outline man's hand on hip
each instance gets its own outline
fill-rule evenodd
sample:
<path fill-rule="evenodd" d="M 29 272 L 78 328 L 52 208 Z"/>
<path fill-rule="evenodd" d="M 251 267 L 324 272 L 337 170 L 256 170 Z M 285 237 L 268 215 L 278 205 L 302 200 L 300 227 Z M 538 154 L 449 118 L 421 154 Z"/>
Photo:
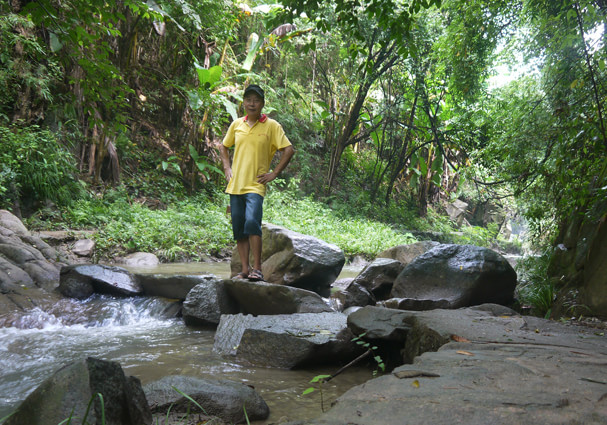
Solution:
<path fill-rule="evenodd" d="M 276 179 L 277 175 L 276 173 L 272 172 L 270 173 L 262 174 L 257 176 L 257 182 L 261 184 L 266 184 Z"/>

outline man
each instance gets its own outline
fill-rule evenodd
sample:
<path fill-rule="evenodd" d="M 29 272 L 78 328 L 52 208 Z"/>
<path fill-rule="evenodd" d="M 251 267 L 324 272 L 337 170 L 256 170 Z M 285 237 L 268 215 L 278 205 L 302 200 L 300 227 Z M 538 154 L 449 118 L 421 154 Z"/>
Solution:
<path fill-rule="evenodd" d="M 258 281 L 263 279 L 261 268 L 263 198 L 266 192 L 266 184 L 274 180 L 286 168 L 295 151 L 279 123 L 262 113 L 265 102 L 264 90 L 259 86 L 251 83 L 245 90 L 243 103 L 247 115 L 234 121 L 230 126 L 220 147 L 220 153 L 227 182 L 226 192 L 230 195 L 230 204 L 233 232 L 242 265 L 241 271 L 236 277 Z M 276 150 L 281 151 L 281 158 L 277 166 L 271 171 L 270 166 Z M 232 166 L 231 164 L 228 148 L 235 146 Z M 251 270 L 249 263 L 250 251 L 253 255 L 253 266 Z"/>

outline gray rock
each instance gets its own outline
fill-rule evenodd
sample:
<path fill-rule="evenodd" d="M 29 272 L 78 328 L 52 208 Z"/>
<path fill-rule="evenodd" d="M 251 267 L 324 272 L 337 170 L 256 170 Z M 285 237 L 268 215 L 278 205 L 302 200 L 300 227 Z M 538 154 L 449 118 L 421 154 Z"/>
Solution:
<path fill-rule="evenodd" d="M 188 396 L 204 409 L 203 413 L 208 416 L 214 416 L 233 424 L 245 423 L 246 419 L 244 413 L 245 408 L 249 420 L 265 420 L 269 415 L 269 408 L 260 395 L 252 388 L 244 384 L 227 380 L 203 379 L 184 376 L 168 376 L 142 387 L 153 412 L 165 412 L 169 410 L 177 412 L 200 412 L 199 408 L 175 389 Z"/>
<path fill-rule="evenodd" d="M 305 289 L 315 292 L 324 297 L 328 297 L 330 293 L 330 286 L 339 275 L 345 263 L 345 257 L 342 250 L 335 246 L 313 237 L 294 232 L 281 227 L 265 223 L 263 227 L 262 240 L 263 244 L 262 259 L 262 271 L 266 281 Z M 236 249 L 232 257 L 231 269 L 233 276 L 241 271 L 241 263 Z"/>
<path fill-rule="evenodd" d="M 434 241 L 423 241 L 415 243 L 395 246 L 378 254 L 377 258 L 391 258 L 400 261 L 405 267 L 418 256 L 439 245 L 439 243 Z"/>
<path fill-rule="evenodd" d="M 9 231 L 7 234 L 26 235 L 30 235 L 30 233 L 27 229 L 23 224 L 20 219 L 8 211 L 6 210 L 0 210 L 0 228 L 4 228 Z"/>
<path fill-rule="evenodd" d="M 30 288 L 36 287 L 35 282 L 29 274 L 21 268 L 0 256 L 0 292 L 4 293 L 8 292 L 10 287 L 19 286 Z"/>
<path fill-rule="evenodd" d="M 94 240 L 90 239 L 80 239 L 75 242 L 70 250 L 75 254 L 82 257 L 89 257 L 93 254 L 95 246 Z"/>
<path fill-rule="evenodd" d="M 101 423 L 101 401 L 95 394 L 99 393 L 103 396 L 105 421 L 105 425 L 148 425 L 152 423 L 152 416 L 145 398 L 141 385 L 137 379 L 132 377 L 127 378 L 118 363 L 89 358 L 68 365 L 60 369 L 45 381 L 26 398 L 11 417 L 6 421 L 4 425 L 42 425 L 57 424 L 71 417 L 79 423 Z M 88 402 L 94 398 L 93 406 L 86 417 Z"/>
<path fill-rule="evenodd" d="M 372 306 L 368 306 L 359 309 L 348 315 L 347 323 L 353 334 L 359 335 L 364 333 L 366 338 L 401 342 L 404 347 L 407 335 L 412 326 L 406 320 L 411 317 L 411 313 L 403 311 Z"/>
<path fill-rule="evenodd" d="M 446 207 L 446 211 L 452 221 L 454 221 L 459 228 L 464 223 L 466 214 L 467 214 L 467 210 L 468 204 L 458 199 L 457 198 L 454 202 L 448 203 Z"/>
<path fill-rule="evenodd" d="M 38 287 L 51 291 L 58 287 L 60 275 L 60 270 L 54 265 L 45 260 L 35 260 L 23 264 L 22 268 L 36 283 Z"/>
<path fill-rule="evenodd" d="M 383 300 L 389 297 L 394 281 L 404 268 L 404 265 L 398 260 L 387 258 L 377 258 L 366 266 L 352 282 L 363 287 L 373 294 L 376 300 Z"/>
<path fill-rule="evenodd" d="M 202 326 L 217 326 L 220 322 L 221 314 L 234 314 L 240 311 L 236 302 L 228 293 L 226 289 L 226 281 L 214 277 L 209 278 L 195 286 L 188 294 L 183 304 L 182 312 L 184 321 L 187 325 Z"/>
<path fill-rule="evenodd" d="M 329 312 L 333 311 L 321 297 L 317 293 L 298 288 L 290 287 L 282 285 L 271 284 L 266 282 L 251 282 L 239 279 L 225 280 L 224 285 L 231 296 L 238 304 L 240 312 L 245 314 L 262 315 Z"/>
<path fill-rule="evenodd" d="M 35 236 L 29 236 L 21 236 L 21 240 L 40 252 L 44 257 L 47 260 L 51 262 L 65 263 L 68 260 L 61 253 L 44 241 L 39 237 Z"/>
<path fill-rule="evenodd" d="M 310 365 L 317 365 L 355 357 L 358 348 L 351 340 L 353 336 L 346 326 L 346 316 L 340 313 L 298 314 L 263 316 L 223 315 L 215 335 L 214 351 L 224 356 L 233 356 L 242 361 L 257 365 L 289 369 Z"/>
<path fill-rule="evenodd" d="M 142 288 L 145 295 L 152 296 L 161 296 L 167 298 L 185 300 L 188 294 L 196 285 L 207 282 L 215 282 L 219 280 L 214 274 L 190 275 L 177 275 L 134 273 L 138 281 Z"/>
<path fill-rule="evenodd" d="M 160 262 L 155 254 L 143 252 L 136 252 L 128 255 L 122 259 L 121 263 L 127 266 L 132 267 L 157 266 Z"/>
<path fill-rule="evenodd" d="M 376 304 L 375 296 L 364 287 L 351 281 L 345 289 L 341 289 L 335 292 L 331 295 L 331 299 L 336 300 L 336 302 L 339 306 L 340 311 L 356 306 L 362 307 L 363 306 Z"/>
<path fill-rule="evenodd" d="M 66 296 L 81 299 L 85 298 L 94 293 L 106 294 L 120 296 L 133 296 L 142 294 L 143 290 L 135 278 L 131 273 L 124 269 L 117 267 L 94 264 L 85 264 L 83 265 L 74 265 L 66 266 L 61 269 L 59 291 Z"/>
<path fill-rule="evenodd" d="M 605 392 L 604 368 L 607 361 L 607 338 L 591 328 L 572 326 L 533 317 L 517 315 L 514 311 L 500 305 L 483 305 L 459 310 L 438 310 L 419 312 L 392 312 L 410 326 L 407 338 L 420 347 L 427 346 L 412 363 L 400 366 L 390 373 L 353 388 L 338 398 L 328 412 L 304 423 L 311 425 L 342 425 L 349 422 L 364 425 L 390 425 L 403 423 L 403 418 L 411 425 L 466 423 L 472 425 L 498 424 L 547 425 L 607 424 L 607 398 Z M 437 344 L 418 344 L 422 341 L 433 341 Z"/>
<path fill-rule="evenodd" d="M 39 253 L 32 249 L 20 241 L 16 241 L 12 243 L 5 242 L 6 238 L 2 237 L 0 240 L 0 254 L 15 264 L 22 265 L 28 262 L 36 260 L 42 260 L 45 258 Z"/>
<path fill-rule="evenodd" d="M 437 308 L 457 308 L 487 303 L 508 304 L 512 302 L 517 281 L 516 273 L 504 257 L 490 249 L 469 245 L 459 245 L 446 244 L 438 246 L 415 258 L 399 275 L 393 285 L 391 296 L 395 298 L 404 298 L 399 301 L 401 307 L 410 310 L 419 310 Z"/>

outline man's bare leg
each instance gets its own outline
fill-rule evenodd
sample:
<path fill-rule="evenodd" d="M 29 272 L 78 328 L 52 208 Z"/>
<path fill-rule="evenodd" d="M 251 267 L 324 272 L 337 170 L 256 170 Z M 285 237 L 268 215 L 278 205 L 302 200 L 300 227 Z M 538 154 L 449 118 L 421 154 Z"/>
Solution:
<path fill-rule="evenodd" d="M 253 254 L 254 266 L 253 268 L 257 270 L 261 270 L 261 262 L 262 244 L 262 240 L 261 236 L 257 235 L 250 235 L 249 240 L 250 248 Z"/>
<path fill-rule="evenodd" d="M 245 276 L 249 274 L 249 256 L 250 248 L 249 237 L 237 240 L 237 249 L 240 257 L 241 263 L 241 271 Z"/>

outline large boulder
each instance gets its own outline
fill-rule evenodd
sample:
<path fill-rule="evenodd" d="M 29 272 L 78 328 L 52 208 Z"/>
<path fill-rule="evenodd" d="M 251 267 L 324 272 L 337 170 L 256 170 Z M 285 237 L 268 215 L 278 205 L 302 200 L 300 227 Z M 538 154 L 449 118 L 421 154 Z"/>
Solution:
<path fill-rule="evenodd" d="M 554 280 L 559 288 L 562 287 L 552 311 L 553 316 L 591 314 L 607 319 L 607 264 L 605 260 L 607 253 L 607 226 L 605 220 L 607 213 L 607 198 L 597 204 L 586 214 L 574 213 L 571 218 L 564 223 L 555 242 L 556 247 L 551 257 L 548 269 L 548 277 Z"/>
<path fill-rule="evenodd" d="M 160 262 L 159 258 L 155 254 L 151 253 L 143 252 L 137 252 L 133 253 L 129 253 L 126 257 L 117 259 L 117 261 L 126 266 L 131 267 L 146 267 L 157 266 Z"/>
<path fill-rule="evenodd" d="M 412 326 L 406 320 L 413 315 L 410 311 L 405 311 L 373 306 L 366 306 L 355 311 L 348 315 L 347 323 L 352 332 L 356 335 L 365 334 L 365 338 L 400 342 L 404 345 L 408 333 Z"/>
<path fill-rule="evenodd" d="M 33 288 L 37 287 L 51 291 L 58 286 L 60 266 L 55 262 L 61 257 L 53 249 L 38 238 L 29 235 L 21 235 L 14 233 L 8 236 L 4 235 L 10 232 L 4 232 L 0 237 L 0 276 L 0 283 L 13 283 Z M 43 249 L 44 253 L 37 248 Z"/>
<path fill-rule="evenodd" d="M 19 236 L 25 236 L 30 235 L 30 233 L 25 226 L 17 216 L 6 210 L 0 210 L 0 228 L 2 228 L 1 234 L 6 235 L 15 234 Z"/>
<path fill-rule="evenodd" d="M 357 353 L 357 346 L 351 341 L 353 336 L 346 326 L 346 315 L 339 313 L 305 313 L 301 314 L 263 316 L 241 315 L 223 315 L 215 335 L 214 351 L 224 356 L 231 356 L 254 365 L 267 366 L 289 369 L 310 365 L 331 363 L 354 357 Z"/>
<path fill-rule="evenodd" d="M 64 266 L 61 270 L 59 290 L 61 294 L 68 297 L 80 299 L 84 299 L 95 293 L 105 294 L 119 296 L 135 296 L 143 293 L 142 288 L 133 274 L 123 268 L 96 264 L 85 264 L 77 265 Z"/>
<path fill-rule="evenodd" d="M 219 324 L 222 314 L 234 314 L 240 311 L 238 306 L 234 299 L 229 295 L 225 287 L 228 280 L 222 280 L 215 277 L 206 279 L 194 287 L 188 294 L 183 304 L 182 313 L 184 321 L 187 325 L 200 326 L 210 326 L 215 327 Z"/>
<path fill-rule="evenodd" d="M 353 281 L 352 284 L 361 286 L 373 294 L 376 300 L 384 300 L 389 298 L 394 281 L 404 268 L 404 265 L 398 260 L 387 258 L 377 258 L 366 266 Z"/>
<path fill-rule="evenodd" d="M 607 424 L 607 399 L 605 392 L 606 337 L 600 335 L 596 328 L 561 323 L 529 316 L 520 316 L 504 306 L 484 305 L 464 309 L 398 312 L 391 312 L 411 328 L 407 336 L 407 344 L 411 343 L 411 353 L 416 355 L 413 363 L 401 365 L 391 372 L 352 388 L 335 400 L 329 411 L 316 418 L 304 421 L 306 425 L 392 425 L 405 423 L 409 425 L 446 424 L 484 425 L 491 424 L 544 425 Z"/>
<path fill-rule="evenodd" d="M 446 205 L 446 211 L 450 219 L 457 224 L 458 228 L 462 226 L 466 220 L 465 221 L 465 217 L 467 213 L 468 203 L 465 202 L 458 199 Z"/>
<path fill-rule="evenodd" d="M 312 313 L 329 312 L 333 311 L 325 301 L 316 293 L 308 290 L 263 282 L 250 282 L 240 279 L 224 280 L 224 284 L 228 292 L 238 305 L 240 313 L 258 315 L 290 314 L 297 313 Z"/>
<path fill-rule="evenodd" d="M 407 265 L 417 257 L 440 244 L 439 242 L 431 241 L 421 241 L 416 243 L 400 245 L 388 249 L 378 254 L 377 258 L 388 258 L 397 260 L 401 262 L 403 266 Z"/>
<path fill-rule="evenodd" d="M 315 292 L 324 297 L 328 297 L 330 293 L 330 286 L 339 275 L 345 262 L 344 252 L 336 246 L 313 237 L 294 232 L 278 226 L 264 223 L 262 237 L 263 248 L 262 255 L 262 271 L 266 281 L 305 289 Z M 233 276 L 241 271 L 241 262 L 236 249 L 232 257 L 231 269 Z"/>
<path fill-rule="evenodd" d="M 333 292 L 331 296 L 331 300 L 336 305 L 335 309 L 338 311 L 343 311 L 351 307 L 362 307 L 368 305 L 376 305 L 376 298 L 371 292 L 361 285 L 360 285 L 352 281 L 345 288 L 341 288 Z"/>
<path fill-rule="evenodd" d="M 215 275 L 211 274 L 189 275 L 146 274 L 142 273 L 134 273 L 138 281 L 142 288 L 144 294 L 148 296 L 158 296 L 173 299 L 185 300 L 191 290 L 197 285 L 208 282 L 213 283 L 219 280 Z"/>
<path fill-rule="evenodd" d="M 217 417 L 231 424 L 245 423 L 246 419 L 253 420 L 265 420 L 269 415 L 269 408 L 263 399 L 254 389 L 247 385 L 232 381 L 220 379 L 204 379 L 174 375 L 164 377 L 159 380 L 145 385 L 143 389 L 153 412 L 165 412 L 169 411 L 197 413 L 201 410 L 190 400 L 194 400 L 202 408 L 205 415 Z M 183 395 L 187 395 L 189 399 Z"/>
<path fill-rule="evenodd" d="M 127 377 L 118 363 L 91 358 L 68 364 L 56 372 L 29 395 L 4 424 L 9 425 L 44 425 L 64 423 L 68 418 L 72 418 L 72 423 L 102 423 L 102 415 L 104 415 L 106 425 L 152 425 L 152 415 L 139 380 L 134 377 Z M 87 407 L 92 399 L 93 406 L 87 413 Z M 103 401 L 103 408 L 100 399 L 96 394 L 101 394 Z"/>
<path fill-rule="evenodd" d="M 469 245 L 444 244 L 438 246 L 415 258 L 399 275 L 393 285 L 391 296 L 399 299 L 399 308 L 410 310 L 426 310 L 436 308 L 444 308 L 453 309 L 487 303 L 493 303 L 507 305 L 513 301 L 517 278 L 516 272 L 504 257 L 490 249 Z"/>
<path fill-rule="evenodd" d="M 603 222 L 603 226 L 599 228 L 595 234 L 589 247 L 584 267 L 584 280 L 583 297 L 587 304 L 593 312 L 600 316 L 607 318 L 607 260 L 607 229 L 607 225 Z"/>

